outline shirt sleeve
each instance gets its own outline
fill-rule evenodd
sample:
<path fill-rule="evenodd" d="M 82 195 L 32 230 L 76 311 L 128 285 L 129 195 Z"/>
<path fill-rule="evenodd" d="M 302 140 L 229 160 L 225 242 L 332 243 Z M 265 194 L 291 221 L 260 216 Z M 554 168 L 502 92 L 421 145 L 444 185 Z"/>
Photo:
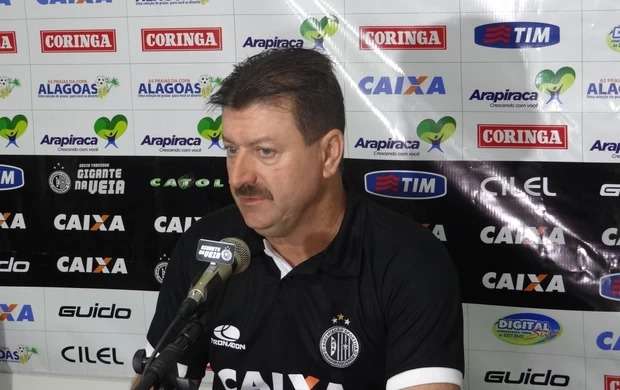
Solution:
<path fill-rule="evenodd" d="M 395 390 L 417 385 L 432 383 L 451 383 L 462 386 L 464 366 L 462 310 L 457 273 L 444 246 L 427 230 L 416 230 L 415 234 L 416 238 L 399 250 L 389 263 L 384 282 L 385 290 L 384 303 L 387 328 L 386 369 L 387 390 Z"/>

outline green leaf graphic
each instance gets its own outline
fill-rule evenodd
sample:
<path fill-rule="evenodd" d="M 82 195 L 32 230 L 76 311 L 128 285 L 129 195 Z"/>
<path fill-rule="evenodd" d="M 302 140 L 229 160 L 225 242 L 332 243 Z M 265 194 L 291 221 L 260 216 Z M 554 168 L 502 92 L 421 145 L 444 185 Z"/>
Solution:
<path fill-rule="evenodd" d="M 0 117 L 0 137 L 7 139 L 11 138 L 15 139 L 21 136 L 26 130 L 28 126 L 27 118 L 23 115 L 17 115 L 10 119 L 7 117 Z"/>

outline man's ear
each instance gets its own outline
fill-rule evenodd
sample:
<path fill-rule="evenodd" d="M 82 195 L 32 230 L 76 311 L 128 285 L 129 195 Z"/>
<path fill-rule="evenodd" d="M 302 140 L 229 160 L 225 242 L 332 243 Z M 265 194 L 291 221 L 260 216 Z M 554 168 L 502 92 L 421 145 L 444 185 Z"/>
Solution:
<path fill-rule="evenodd" d="M 344 135 L 342 131 L 334 128 L 327 132 L 320 140 L 321 156 L 323 164 L 323 177 L 328 178 L 336 174 L 339 170 L 344 152 Z"/>

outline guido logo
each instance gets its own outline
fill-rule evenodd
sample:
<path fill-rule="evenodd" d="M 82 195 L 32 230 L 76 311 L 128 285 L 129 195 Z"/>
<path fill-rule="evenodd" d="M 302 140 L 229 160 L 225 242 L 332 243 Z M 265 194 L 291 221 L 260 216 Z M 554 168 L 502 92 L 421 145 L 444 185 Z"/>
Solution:
<path fill-rule="evenodd" d="M 505 342 L 516 345 L 534 345 L 544 343 L 553 339 L 560 335 L 562 331 L 559 323 L 551 317 L 536 313 L 517 313 L 501 318 L 494 323 L 493 328 L 493 334 L 499 339 Z"/>
<path fill-rule="evenodd" d="M 364 177 L 366 192 L 379 196 L 391 198 L 404 199 L 432 199 L 442 197 L 447 194 L 447 180 L 445 176 L 429 172 L 400 170 L 389 171 L 377 171 L 366 173 Z"/>
<path fill-rule="evenodd" d="M 17 143 L 17 139 L 25 133 L 28 126 L 28 122 L 27 118 L 23 115 L 15 115 L 12 119 L 7 117 L 0 117 L 0 137 L 9 141 L 5 146 L 7 148 L 12 145 L 19 148 L 19 146 Z"/>
<path fill-rule="evenodd" d="M 552 24 L 535 22 L 503 22 L 480 25 L 475 28 L 475 43 L 481 46 L 504 49 L 532 48 L 536 48 L 554 45 L 560 42 L 560 27 Z"/>

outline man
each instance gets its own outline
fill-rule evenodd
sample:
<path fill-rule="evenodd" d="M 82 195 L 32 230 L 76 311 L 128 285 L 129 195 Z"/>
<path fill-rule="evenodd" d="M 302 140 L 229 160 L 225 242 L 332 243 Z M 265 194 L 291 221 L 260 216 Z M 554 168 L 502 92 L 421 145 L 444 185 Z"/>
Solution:
<path fill-rule="evenodd" d="M 265 51 L 239 64 L 210 101 L 223 108 L 223 137 L 226 150 L 229 183 L 236 205 L 216 212 L 200 220 L 179 240 L 162 286 L 155 315 L 148 334 L 149 343 L 155 346 L 196 275 L 201 273 L 205 265 L 193 260 L 198 238 L 218 240 L 231 236 L 244 238 L 252 248 L 252 259 L 248 270 L 232 277 L 224 288 L 210 296 L 205 307 L 209 319 L 208 330 L 184 360 L 190 378 L 201 378 L 208 361 L 214 372 L 214 389 L 253 389 L 374 390 L 379 389 L 454 390 L 461 386 L 463 366 L 462 317 L 457 276 L 444 248 L 430 233 L 412 222 L 365 199 L 345 192 L 341 175 L 345 125 L 343 97 L 329 59 L 316 51 L 299 49 Z"/>

